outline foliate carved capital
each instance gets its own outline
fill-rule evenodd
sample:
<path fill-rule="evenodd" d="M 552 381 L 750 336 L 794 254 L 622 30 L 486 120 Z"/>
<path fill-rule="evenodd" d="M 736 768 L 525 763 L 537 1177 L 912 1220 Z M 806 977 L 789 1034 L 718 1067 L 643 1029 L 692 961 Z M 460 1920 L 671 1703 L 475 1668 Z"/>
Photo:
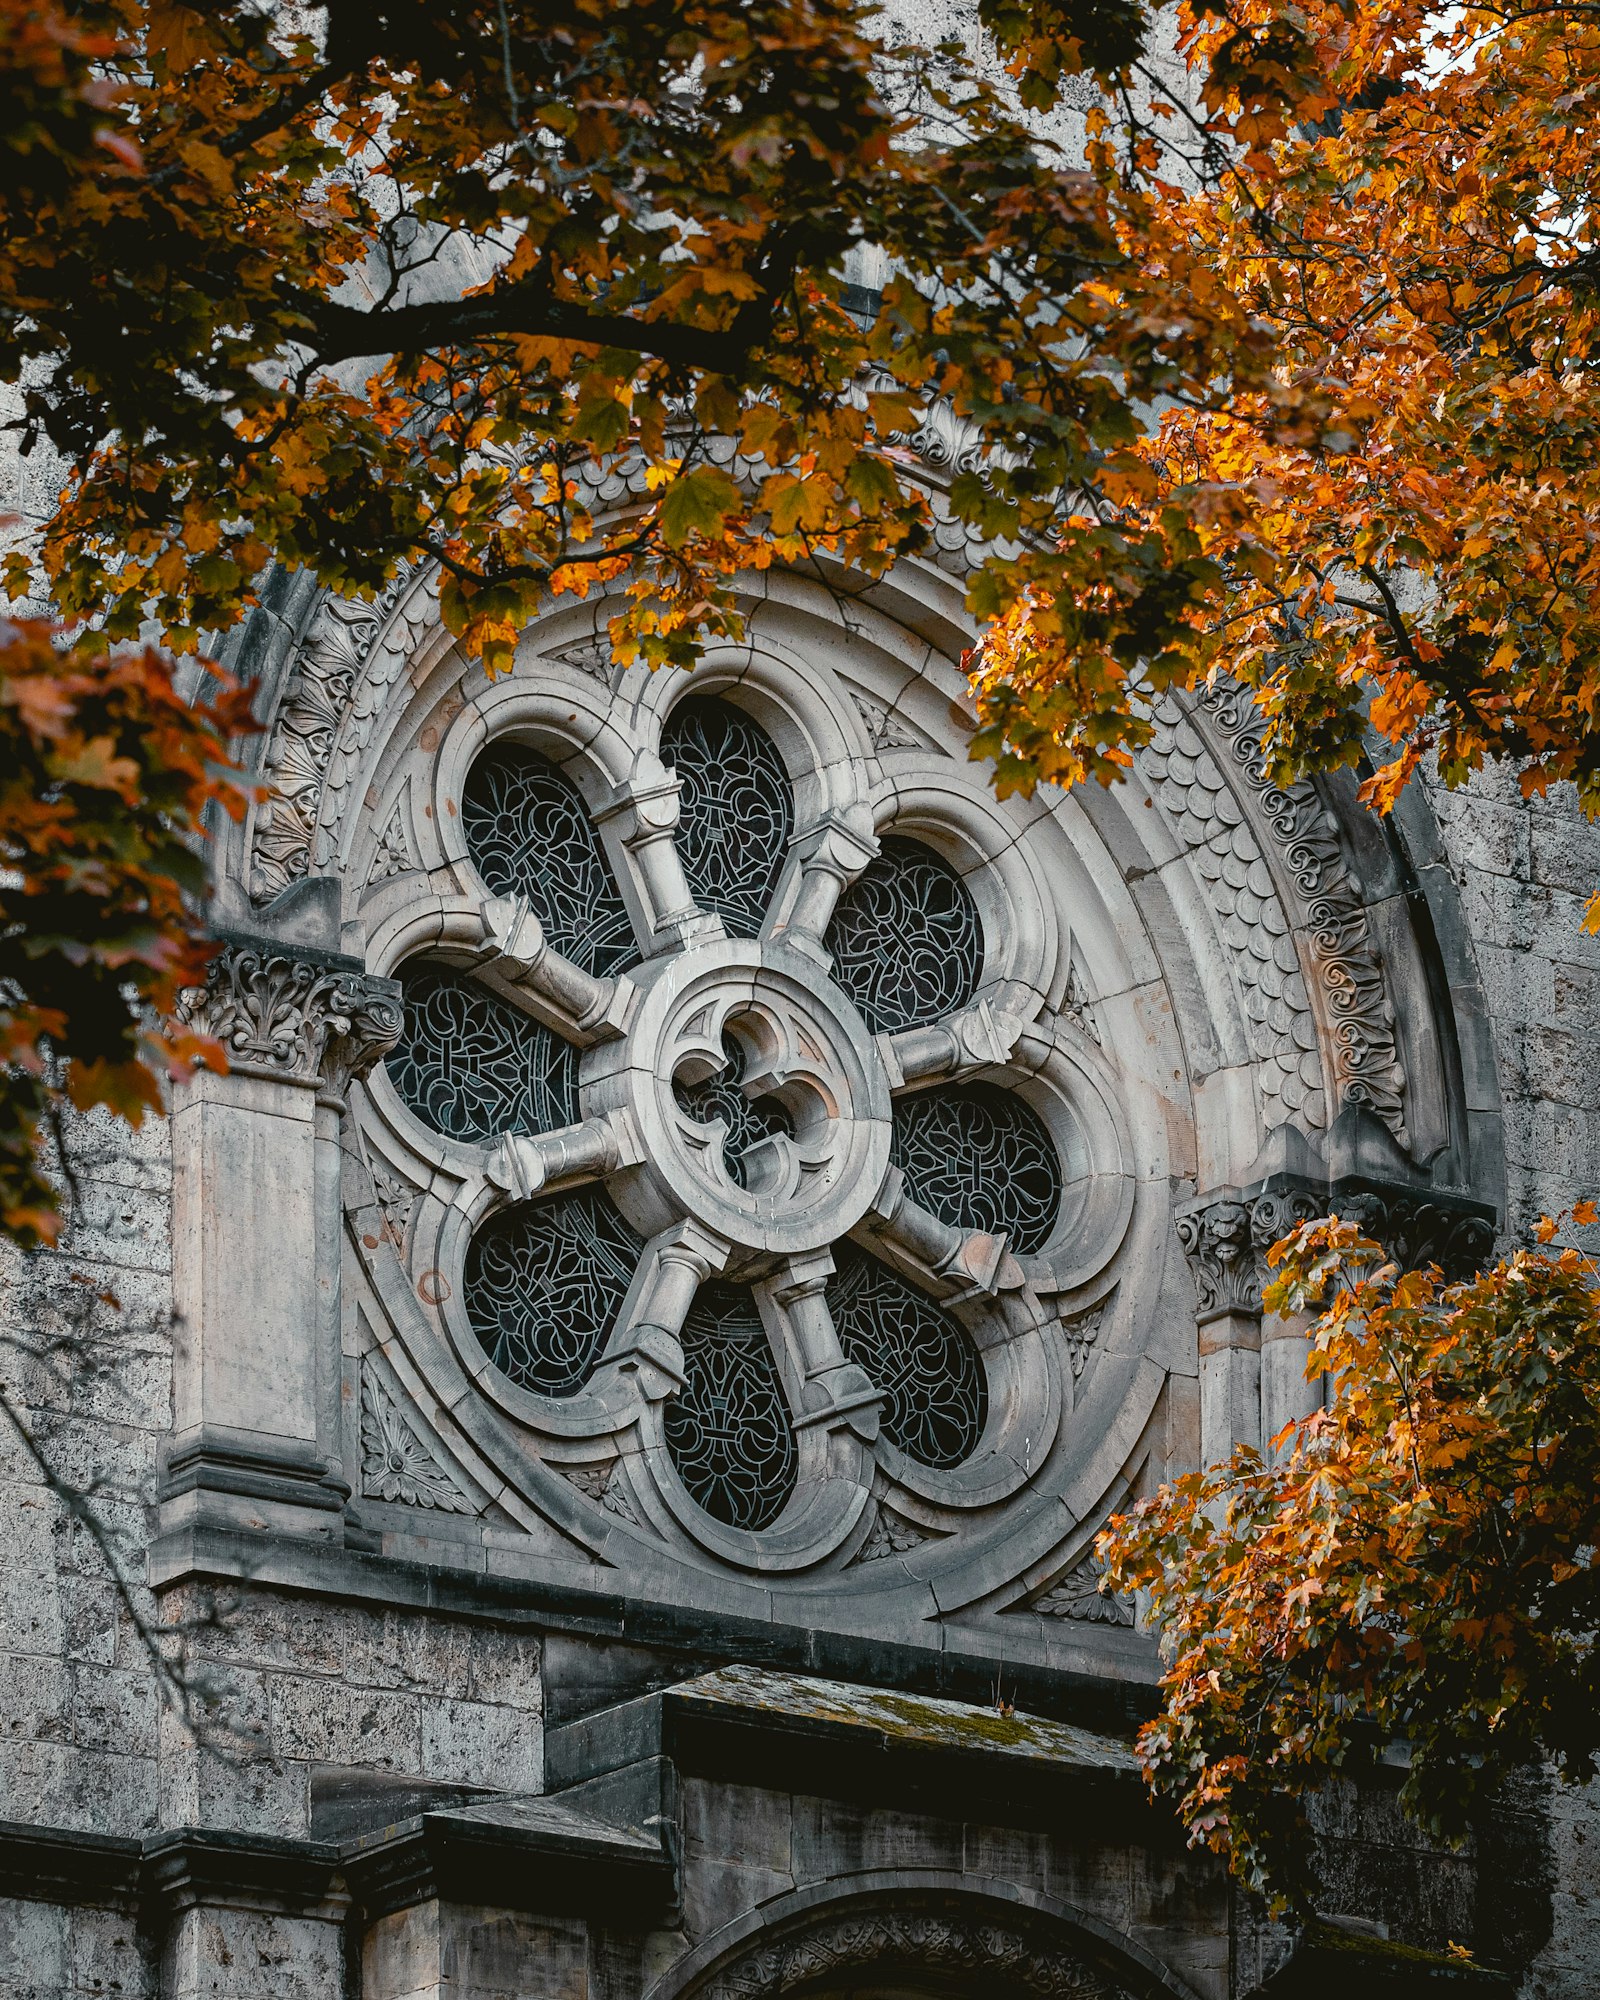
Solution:
<path fill-rule="evenodd" d="M 1448 1280 L 1465 1277 L 1481 1267 L 1493 1251 L 1496 1229 L 1495 1212 L 1485 1205 L 1432 1191 L 1369 1186 L 1343 1189 L 1332 1205 L 1341 1218 L 1356 1222 L 1365 1234 L 1381 1243 L 1388 1256 L 1407 1270 L 1438 1265 Z"/>
<path fill-rule="evenodd" d="M 233 1071 L 313 1085 L 330 1098 L 341 1100 L 351 1081 L 366 1075 L 397 1042 L 404 1022 L 399 982 L 367 974 L 356 962 L 254 939 L 228 938 L 211 962 L 205 986 L 187 989 L 178 1002 L 178 1021 L 221 1042 Z"/>
<path fill-rule="evenodd" d="M 1197 1317 L 1201 1325 L 1222 1315 L 1260 1314 L 1263 1265 L 1253 1236 L 1250 1201 L 1229 1195 L 1177 1216 L 1176 1231 L 1190 1264 L 1197 1300 Z"/>
<path fill-rule="evenodd" d="M 1494 1210 L 1464 1195 L 1431 1189 L 1344 1179 L 1329 1184 L 1282 1175 L 1249 1189 L 1226 1189 L 1184 1210 L 1176 1217 L 1176 1229 L 1191 1266 L 1200 1325 L 1227 1314 L 1260 1316 L 1262 1291 L 1271 1276 L 1266 1260 L 1267 1249 L 1307 1221 L 1332 1214 L 1354 1223 L 1383 1246 L 1386 1256 L 1407 1269 L 1439 1265 L 1448 1279 L 1461 1276 L 1480 1265 L 1492 1249 L 1495 1231 Z"/>

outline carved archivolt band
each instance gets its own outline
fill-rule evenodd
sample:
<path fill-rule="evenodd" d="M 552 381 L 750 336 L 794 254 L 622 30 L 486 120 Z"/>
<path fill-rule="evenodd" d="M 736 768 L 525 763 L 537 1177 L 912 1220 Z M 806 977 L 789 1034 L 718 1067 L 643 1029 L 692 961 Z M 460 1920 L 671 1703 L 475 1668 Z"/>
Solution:
<path fill-rule="evenodd" d="M 654 2000 L 767 2000 L 803 1993 L 910 1987 L 983 1996 L 983 2000 L 1022 2000 L 1022 1996 L 1043 1996 L 1043 2000 L 1154 2000 L 1182 1991 L 1164 1972 L 1127 1960 L 1087 1930 L 1012 1901 L 972 1895 L 911 1889 L 828 1903 L 764 1929 L 687 1978 L 673 1974 L 649 1995 Z"/>
<path fill-rule="evenodd" d="M 1347 1103 L 1370 1108 L 1402 1144 L 1406 1143 L 1405 1076 L 1396 1044 L 1393 1013 L 1359 893 L 1345 864 L 1336 824 L 1309 781 L 1282 789 L 1271 782 L 1261 747 L 1261 720 L 1248 691 L 1225 683 L 1206 693 L 1203 712 L 1228 746 L 1225 760 L 1213 754 L 1197 720 L 1170 697 L 1158 705 L 1154 735 L 1138 764 L 1204 883 L 1238 982 L 1258 1071 L 1268 1129 L 1290 1122 L 1306 1129 L 1324 1129 Z M 1274 881 L 1273 866 L 1285 869 L 1296 895 L 1287 908 Z M 1324 1075 L 1324 1036 L 1332 1075 Z M 1241 780 L 1249 803 L 1236 794 Z"/>

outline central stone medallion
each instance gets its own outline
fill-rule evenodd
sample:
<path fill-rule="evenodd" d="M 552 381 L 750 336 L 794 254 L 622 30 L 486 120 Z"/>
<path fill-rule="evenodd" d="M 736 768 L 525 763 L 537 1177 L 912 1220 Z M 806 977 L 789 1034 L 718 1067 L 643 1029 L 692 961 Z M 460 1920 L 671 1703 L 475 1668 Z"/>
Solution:
<path fill-rule="evenodd" d="M 785 944 L 714 938 L 631 974 L 641 993 L 623 1040 L 593 1050 L 584 1064 L 585 1113 L 625 1112 L 642 1142 L 644 1161 L 615 1184 L 615 1197 L 637 1227 L 650 1233 L 692 1219 L 743 1251 L 782 1255 L 820 1250 L 851 1230 L 878 1192 L 888 1166 L 891 1135 L 890 1086 L 875 1042 L 853 1004 L 810 957 Z"/>

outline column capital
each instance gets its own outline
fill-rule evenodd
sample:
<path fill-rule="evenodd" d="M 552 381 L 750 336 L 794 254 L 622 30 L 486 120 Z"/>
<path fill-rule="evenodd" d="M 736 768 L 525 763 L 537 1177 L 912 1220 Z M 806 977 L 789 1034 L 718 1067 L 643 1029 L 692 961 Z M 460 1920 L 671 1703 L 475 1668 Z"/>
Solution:
<path fill-rule="evenodd" d="M 316 1087 L 323 1099 L 341 1104 L 350 1082 L 366 1075 L 399 1039 L 404 1019 L 399 982 L 367 973 L 359 960 L 241 933 L 219 932 L 220 948 L 209 966 L 205 986 L 185 989 L 175 1012 L 182 1025 L 214 1037 L 224 1048 L 231 1071 Z"/>
<path fill-rule="evenodd" d="M 1383 1246 L 1387 1255 L 1408 1269 L 1438 1264 L 1449 1279 L 1461 1276 L 1480 1265 L 1494 1246 L 1495 1210 L 1462 1192 L 1348 1176 L 1326 1181 L 1307 1176 L 1280 1173 L 1245 1187 L 1212 1190 L 1179 1210 L 1174 1223 L 1194 1277 L 1199 1325 L 1226 1315 L 1261 1316 L 1261 1291 L 1270 1278 L 1265 1255 L 1270 1246 L 1306 1221 L 1332 1214 L 1353 1222 Z"/>

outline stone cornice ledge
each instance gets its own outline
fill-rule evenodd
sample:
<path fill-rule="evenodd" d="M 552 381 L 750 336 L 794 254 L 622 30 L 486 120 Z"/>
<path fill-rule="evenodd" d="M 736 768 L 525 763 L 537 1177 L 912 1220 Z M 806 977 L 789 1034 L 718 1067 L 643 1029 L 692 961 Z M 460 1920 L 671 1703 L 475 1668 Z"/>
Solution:
<path fill-rule="evenodd" d="M 506 1797 L 423 1814 L 344 1843 L 340 1858 L 352 1898 L 369 1920 L 436 1898 L 508 1909 L 573 1912 L 626 1908 L 644 1915 L 672 1907 L 676 1896 L 676 1870 L 661 1842 L 630 1829 L 613 1827 L 545 1797 Z"/>
<path fill-rule="evenodd" d="M 546 1778 L 555 1795 L 581 1805 L 606 1801 L 604 1808 L 639 1825 L 677 1817 L 676 1786 L 667 1774 L 786 1793 L 804 1793 L 879 1810 L 890 1808 L 952 1816 L 994 1825 L 1057 1828 L 1087 1814 L 1103 1830 L 1117 1824 L 1132 1838 L 1159 1846 L 1182 1839 L 1176 1822 L 1149 1799 L 1129 1740 L 1016 1710 L 734 1664 L 545 1731 Z"/>
<path fill-rule="evenodd" d="M 338 1843 L 189 1827 L 129 1838 L 16 1822 L 0 1822 L 0 1895 L 67 1906 L 111 1907 L 136 1912 L 143 1927 L 159 1931 L 184 1909 L 200 1906 L 247 1907 L 340 1921 L 352 1907 L 368 1920 L 437 1897 L 529 1911 L 623 1906 L 648 1911 L 669 1909 L 675 1898 L 674 1863 L 659 1842 L 632 1830 L 615 1828 L 548 1799 L 506 1797 L 467 1807 L 425 1812 Z"/>
<path fill-rule="evenodd" d="M 564 1633 L 656 1648 L 683 1658 L 687 1674 L 712 1661 L 740 1660 L 981 1703 L 992 1699 L 998 1673 L 1011 1704 L 1043 1716 L 1067 1711 L 1087 1727 L 1131 1734 L 1152 1710 L 1159 1660 L 1151 1644 L 1148 1680 L 1113 1679 L 1064 1665 L 1034 1663 L 945 1642 L 924 1646 L 641 1599 L 618 1590 L 430 1564 L 324 1543 L 196 1523 L 163 1533 L 149 1546 L 148 1582 L 157 1591 L 190 1583 L 223 1582 L 491 1621 L 538 1633 Z"/>

